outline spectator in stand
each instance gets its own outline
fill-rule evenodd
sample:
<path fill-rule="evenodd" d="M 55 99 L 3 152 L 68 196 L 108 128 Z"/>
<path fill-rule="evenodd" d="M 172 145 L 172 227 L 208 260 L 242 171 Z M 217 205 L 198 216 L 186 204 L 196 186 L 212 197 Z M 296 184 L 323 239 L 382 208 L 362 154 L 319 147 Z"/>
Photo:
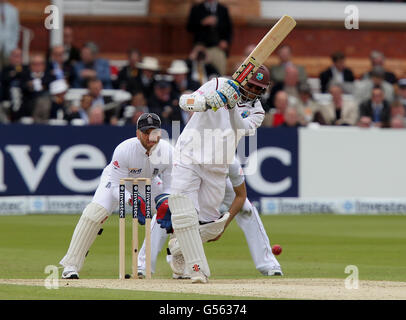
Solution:
<path fill-rule="evenodd" d="M 73 67 L 68 63 L 64 63 L 64 47 L 61 45 L 57 45 L 52 48 L 49 60 L 47 66 L 47 71 L 53 75 L 57 80 L 61 79 L 65 79 L 69 84 L 72 83 L 73 79 L 72 71 Z"/>
<path fill-rule="evenodd" d="M 15 48 L 11 53 L 9 59 L 9 63 L 3 70 L 0 74 L 0 106 L 3 106 L 4 110 L 8 109 L 6 113 L 12 122 L 15 120 L 15 113 L 21 106 L 21 101 L 20 97 L 22 84 L 22 76 L 29 72 L 29 67 L 22 64 L 22 52 L 20 48 Z"/>
<path fill-rule="evenodd" d="M 183 119 L 180 110 L 181 110 L 177 104 L 178 100 L 173 95 L 171 88 L 171 85 L 168 81 L 160 80 L 155 83 L 154 88 L 154 92 L 152 96 L 148 100 L 148 105 L 150 113 L 156 113 L 160 117 L 163 124 L 171 124 L 172 121 L 179 121 L 183 124 Z"/>
<path fill-rule="evenodd" d="M 313 121 L 316 114 L 320 112 L 321 106 L 313 98 L 312 92 L 310 87 L 308 83 L 301 83 L 298 87 L 299 98 L 294 100 L 292 103 L 295 107 L 297 109 L 301 124 L 305 125 Z"/>
<path fill-rule="evenodd" d="M 215 66 L 207 61 L 207 57 L 206 48 L 202 45 L 196 45 L 191 52 L 188 59 L 186 61 L 189 71 L 188 77 L 195 81 L 199 82 L 202 85 L 214 77 L 219 77 L 220 75 L 219 71 L 215 67 Z"/>
<path fill-rule="evenodd" d="M 145 97 L 142 92 L 138 92 L 132 96 L 131 103 L 131 105 L 125 107 L 121 116 L 124 120 L 126 125 L 136 125 L 139 117 L 144 113 L 148 113 L 149 111 Z"/>
<path fill-rule="evenodd" d="M 102 106 L 95 106 L 89 110 L 89 120 L 88 124 L 91 125 L 102 125 L 106 123 L 105 118 L 105 114 Z"/>
<path fill-rule="evenodd" d="M 157 58 L 146 56 L 142 59 L 142 61 L 137 64 L 138 68 L 141 69 L 141 90 L 146 98 L 148 100 L 151 95 L 153 94 L 155 81 L 155 76 L 160 69 L 159 63 Z"/>
<path fill-rule="evenodd" d="M 73 87 L 76 88 L 87 88 L 87 81 L 93 78 L 97 78 L 101 80 L 103 84 L 103 88 L 107 89 L 111 89 L 112 87 L 110 70 L 110 66 L 108 61 L 99 57 L 99 51 L 98 47 L 95 43 L 91 42 L 87 42 L 81 49 L 81 61 L 76 63 L 74 66 Z"/>
<path fill-rule="evenodd" d="M 353 90 L 353 83 L 355 79 L 353 73 L 350 69 L 345 66 L 345 55 L 341 52 L 334 52 L 331 57 L 333 65 L 326 70 L 320 73 L 319 77 L 321 86 L 321 92 L 324 93 L 328 92 L 329 83 L 333 82 L 341 85 L 345 93 L 351 94 Z"/>
<path fill-rule="evenodd" d="M 31 55 L 29 69 L 21 75 L 21 79 L 22 99 L 22 103 L 21 107 L 18 111 L 16 117 L 18 120 L 22 117 L 32 117 L 38 108 L 42 108 L 40 98 L 49 94 L 49 84 L 56 79 L 53 75 L 46 71 L 45 57 L 40 54 L 36 54 L 32 56 Z"/>
<path fill-rule="evenodd" d="M 173 81 L 171 82 L 172 90 L 173 95 L 179 98 L 186 90 L 194 92 L 196 90 L 200 87 L 200 83 L 188 77 L 189 69 L 185 61 L 181 60 L 174 60 L 171 64 L 170 68 L 167 69 L 167 73 L 173 77 Z"/>
<path fill-rule="evenodd" d="M 394 99 L 394 89 L 392 85 L 388 82 L 384 80 L 385 71 L 381 66 L 377 66 L 373 68 L 370 74 L 370 77 L 362 80 L 355 85 L 354 90 L 354 97 L 357 99 L 358 103 L 362 102 L 371 98 L 372 90 L 375 87 L 381 87 L 384 93 L 385 99 L 390 103 L 392 103 Z"/>
<path fill-rule="evenodd" d="M 356 125 L 359 115 L 358 106 L 354 100 L 348 99 L 344 100 L 343 95 L 343 91 L 342 84 L 331 82 L 329 88 L 329 92 L 331 96 L 332 100 L 321 108 L 325 120 L 328 125 Z"/>
<path fill-rule="evenodd" d="M 275 108 L 270 110 L 269 112 L 266 112 L 265 117 L 263 123 L 264 126 L 272 127 L 276 127 L 279 126 L 285 122 L 284 116 L 285 112 L 289 105 L 289 99 L 288 94 L 284 91 L 282 90 L 277 92 L 275 96 L 274 103 Z"/>
<path fill-rule="evenodd" d="M 69 110 L 66 116 L 66 119 L 71 122 L 75 119 L 81 119 L 83 124 L 85 125 L 89 123 L 89 112 L 92 106 L 93 97 L 88 94 L 84 94 L 81 98 L 80 104 L 81 105 L 77 106 L 72 105 Z"/>
<path fill-rule="evenodd" d="M 296 101 L 299 97 L 299 92 L 298 88 L 301 83 L 299 79 L 299 72 L 296 66 L 292 65 L 287 65 L 284 72 L 285 74 L 283 82 L 278 82 L 273 85 L 270 93 L 269 98 L 265 105 L 265 111 L 269 110 L 270 108 L 274 108 L 274 100 L 276 93 L 282 90 L 286 92 L 291 99 Z M 307 82 L 302 82 L 305 83 Z"/>
<path fill-rule="evenodd" d="M 405 122 L 404 117 L 400 116 L 401 115 L 397 115 L 393 117 L 392 116 L 390 123 L 390 128 L 397 129 L 404 129 L 405 127 Z"/>
<path fill-rule="evenodd" d="M 391 115 L 392 117 L 398 115 L 405 117 L 406 113 L 406 111 L 403 106 L 403 105 L 400 100 L 396 100 L 392 103 L 391 108 Z"/>
<path fill-rule="evenodd" d="M 389 101 L 385 100 L 385 96 L 383 91 L 381 87 L 377 86 L 372 89 L 372 93 L 371 98 L 361 103 L 359 107 L 360 116 L 367 116 L 371 118 L 374 126 L 379 127 L 387 127 L 390 125 L 390 121 L 391 111 Z"/>
<path fill-rule="evenodd" d="M 62 79 L 58 79 L 50 83 L 51 106 L 48 119 L 56 119 L 61 120 L 66 119 L 69 108 L 68 102 L 65 100 L 65 96 L 69 88 L 68 84 L 67 84 L 66 80 Z"/>
<path fill-rule="evenodd" d="M 287 66 L 295 66 L 297 70 L 298 74 L 298 78 L 300 82 L 307 82 L 307 76 L 306 71 L 304 67 L 299 65 L 294 65 L 292 61 L 292 51 L 290 45 L 283 45 L 278 49 L 277 53 L 280 61 L 279 64 L 270 68 L 271 76 L 271 81 L 275 83 L 279 82 L 283 82 L 285 78 L 285 70 Z"/>
<path fill-rule="evenodd" d="M 389 71 L 384 69 L 385 59 L 385 57 L 383 53 L 379 51 L 375 50 L 372 50 L 370 54 L 371 67 L 371 71 L 363 75 L 362 79 L 367 79 L 371 77 L 371 73 L 374 69 L 375 67 L 379 67 L 383 69 L 384 71 L 384 75 L 383 77 L 385 81 L 393 85 L 397 83 L 397 78 L 395 74 Z"/>
<path fill-rule="evenodd" d="M 120 70 L 116 84 L 115 88 L 127 91 L 133 94 L 137 92 L 142 89 L 141 72 L 137 65 L 141 62 L 141 52 L 137 49 L 130 49 L 128 53 L 128 65 L 125 66 Z"/>
<path fill-rule="evenodd" d="M 200 44 L 207 48 L 208 61 L 214 65 L 221 75 L 226 75 L 227 57 L 231 42 L 233 29 L 232 22 L 229 15 L 228 8 L 220 3 L 216 0 L 204 0 L 206 1 L 193 5 L 190 11 L 187 23 L 187 30 L 194 35 L 193 45 Z"/>
<path fill-rule="evenodd" d="M 64 63 L 72 66 L 77 62 L 81 60 L 80 51 L 73 43 L 73 31 L 71 27 L 67 26 L 64 27 L 63 35 L 63 39 L 64 45 L 63 43 L 64 51 L 64 57 L 63 59 Z"/>
<path fill-rule="evenodd" d="M 405 109 L 406 112 L 406 78 L 405 78 L 398 80 L 398 90 L 397 92 L 398 98 L 401 103 Z"/>
<path fill-rule="evenodd" d="M 358 121 L 357 126 L 361 128 L 371 128 L 373 126 L 372 123 L 372 118 L 368 116 L 361 116 L 359 120 Z"/>
<path fill-rule="evenodd" d="M 111 96 L 107 95 L 103 95 L 103 85 L 100 79 L 93 78 L 88 81 L 88 93 L 93 99 L 92 103 L 92 107 L 99 106 L 103 108 L 105 114 L 104 118 L 107 122 L 105 123 L 116 124 L 118 120 L 117 115 L 118 111 L 120 110 L 119 103 L 115 102 Z"/>
<path fill-rule="evenodd" d="M 295 107 L 289 106 L 291 107 L 287 107 L 284 113 L 284 121 L 281 126 L 281 127 L 292 128 L 296 128 L 301 126 L 300 120 L 299 119 L 299 115 L 297 110 Z"/>
<path fill-rule="evenodd" d="M 19 13 L 16 7 L 9 3 L 5 0 L 0 0 L 0 71 L 8 64 L 8 60 L 10 55 L 13 50 L 17 48 L 19 40 L 20 28 Z"/>

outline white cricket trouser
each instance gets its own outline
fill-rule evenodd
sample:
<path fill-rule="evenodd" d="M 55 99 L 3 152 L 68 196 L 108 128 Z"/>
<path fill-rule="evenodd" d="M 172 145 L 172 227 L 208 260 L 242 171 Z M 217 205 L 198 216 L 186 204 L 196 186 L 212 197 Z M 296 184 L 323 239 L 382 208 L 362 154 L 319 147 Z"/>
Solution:
<path fill-rule="evenodd" d="M 224 198 L 226 177 L 228 170 L 228 165 L 190 165 L 174 164 L 172 171 L 171 193 L 185 195 L 191 199 L 198 213 L 199 221 L 206 222 L 217 220 L 221 215 L 219 211 L 220 206 Z"/>
<path fill-rule="evenodd" d="M 246 199 L 243 208 L 235 217 L 237 223 L 244 233 L 252 258 L 256 267 L 261 273 L 265 273 L 269 270 L 275 267 L 280 267 L 280 265 L 272 251 L 269 239 L 263 225 L 256 208 Z M 225 196 L 223 204 L 225 207 L 229 208 L 235 196 L 235 193 L 230 180 L 227 178 Z"/>

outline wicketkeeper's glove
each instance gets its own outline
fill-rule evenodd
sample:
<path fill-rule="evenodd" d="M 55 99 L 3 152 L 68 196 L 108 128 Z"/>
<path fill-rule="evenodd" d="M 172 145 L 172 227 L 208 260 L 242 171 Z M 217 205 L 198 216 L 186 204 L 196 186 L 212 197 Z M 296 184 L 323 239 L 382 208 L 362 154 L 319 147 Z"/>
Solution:
<path fill-rule="evenodd" d="M 169 194 L 164 193 L 157 196 L 155 199 L 157 214 L 157 222 L 160 226 L 162 228 L 167 230 L 167 233 L 171 233 L 173 232 L 171 219 L 171 212 L 169 208 L 168 201 Z"/>
<path fill-rule="evenodd" d="M 145 225 L 146 206 L 146 204 L 144 198 L 140 195 L 138 195 L 138 202 L 137 200 L 138 206 L 138 216 L 137 214 L 138 221 L 140 225 Z M 133 206 L 133 198 L 132 197 L 128 200 L 130 206 Z"/>

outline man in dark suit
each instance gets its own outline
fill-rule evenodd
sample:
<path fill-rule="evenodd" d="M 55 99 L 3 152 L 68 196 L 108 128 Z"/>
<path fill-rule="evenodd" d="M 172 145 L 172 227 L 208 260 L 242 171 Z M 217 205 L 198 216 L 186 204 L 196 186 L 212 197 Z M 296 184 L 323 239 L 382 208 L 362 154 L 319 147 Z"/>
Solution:
<path fill-rule="evenodd" d="M 29 67 L 21 76 L 21 87 L 23 100 L 21 108 L 17 111 L 16 118 L 18 119 L 22 117 L 32 117 L 34 113 L 37 113 L 43 106 L 39 102 L 41 98 L 49 94 L 49 84 L 56 79 L 54 76 L 46 70 L 46 66 L 45 57 L 40 54 L 35 54 L 30 59 L 30 63 Z"/>
<path fill-rule="evenodd" d="M 370 54 L 370 59 L 372 67 L 371 70 L 363 75 L 362 79 L 366 79 L 371 78 L 371 73 L 374 68 L 378 66 L 384 68 L 385 58 L 384 54 L 381 52 L 376 50 L 372 50 Z M 393 85 L 397 83 L 397 78 L 395 74 L 385 69 L 384 70 L 384 80 L 389 83 Z"/>
<path fill-rule="evenodd" d="M 321 87 L 321 92 L 326 93 L 328 92 L 328 86 L 331 81 L 335 83 L 341 84 L 346 94 L 352 92 L 352 85 L 354 81 L 354 77 L 353 73 L 349 68 L 345 67 L 345 55 L 341 52 L 334 52 L 331 57 L 333 65 L 319 75 Z"/>
<path fill-rule="evenodd" d="M 124 66 L 120 71 L 114 88 L 129 91 L 132 95 L 141 90 L 142 90 L 141 69 L 136 65 L 141 62 L 141 52 L 137 49 L 130 49 L 128 53 L 128 65 Z"/>
<path fill-rule="evenodd" d="M 209 61 L 214 64 L 217 70 L 224 76 L 226 72 L 226 58 L 228 54 L 232 37 L 232 23 L 229 15 L 228 8 L 221 4 L 219 4 L 217 0 L 206 0 L 201 3 L 194 5 L 191 9 L 188 19 L 187 26 L 187 30 L 194 35 L 194 44 L 203 44 L 207 49 Z"/>
<path fill-rule="evenodd" d="M 379 127 L 388 127 L 390 123 L 391 112 L 390 105 L 388 101 L 384 99 L 384 93 L 381 87 L 375 86 L 372 90 L 372 94 L 371 99 L 365 101 L 361 103 L 359 108 L 360 112 L 360 117 L 366 116 L 371 118 L 374 126 Z"/>
<path fill-rule="evenodd" d="M 64 46 L 64 62 L 68 64 L 72 65 L 81 60 L 80 54 L 80 50 L 76 47 L 74 46 L 73 41 L 73 31 L 71 27 L 67 26 L 65 26 L 63 36 L 64 34 L 63 42 L 64 40 L 63 48 Z"/>

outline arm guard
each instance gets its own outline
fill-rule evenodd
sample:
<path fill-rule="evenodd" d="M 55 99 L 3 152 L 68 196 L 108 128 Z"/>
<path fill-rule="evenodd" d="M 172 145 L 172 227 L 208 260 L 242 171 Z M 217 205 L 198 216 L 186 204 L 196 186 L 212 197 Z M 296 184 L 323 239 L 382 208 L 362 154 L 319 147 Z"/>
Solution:
<path fill-rule="evenodd" d="M 195 94 L 185 94 L 180 97 L 179 105 L 182 110 L 188 111 L 199 112 L 203 112 L 207 110 L 206 101 L 205 97 L 201 95 L 197 94 L 193 93 Z"/>

